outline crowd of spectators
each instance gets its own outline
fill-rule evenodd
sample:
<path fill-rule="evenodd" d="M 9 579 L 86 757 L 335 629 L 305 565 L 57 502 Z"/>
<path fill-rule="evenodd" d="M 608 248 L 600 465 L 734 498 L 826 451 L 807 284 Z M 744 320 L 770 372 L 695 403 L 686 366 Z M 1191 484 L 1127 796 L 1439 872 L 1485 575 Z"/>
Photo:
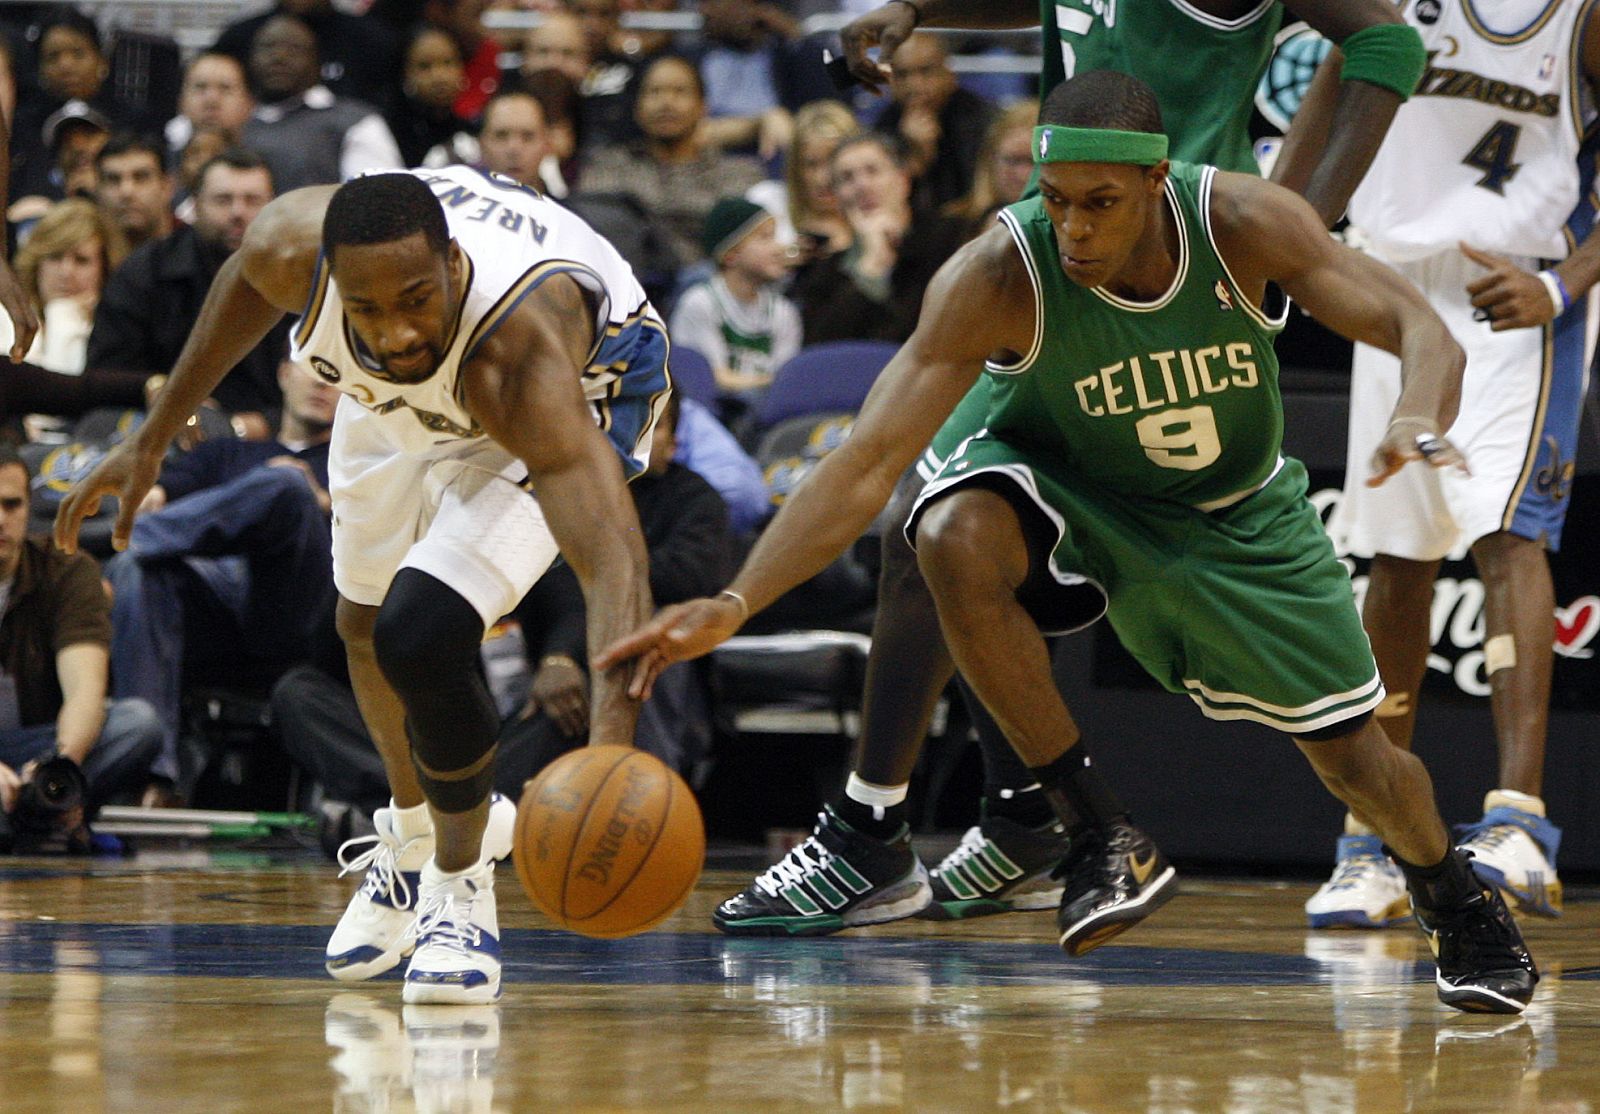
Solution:
<path fill-rule="evenodd" d="M 773 508 L 749 442 L 723 425 L 758 403 L 777 369 L 803 346 L 836 339 L 904 340 L 933 271 L 1025 187 L 1033 104 L 999 105 L 961 84 L 938 37 L 917 34 L 897 53 L 891 98 L 853 101 L 832 90 L 821 60 L 827 37 L 802 34 L 798 5 L 734 0 L 377 0 L 360 16 L 328 0 L 280 0 L 266 11 L 247 5 L 207 49 L 173 58 L 182 72 L 119 81 L 115 35 L 71 5 L 0 9 L 0 109 L 11 126 L 7 226 L 14 273 L 41 326 L 24 363 L 0 368 L 0 417 L 20 455 L 0 457 L 0 479 L 31 476 L 31 491 L 51 497 L 130 423 L 173 365 L 214 279 L 266 203 L 288 190 L 406 166 L 476 165 L 571 205 L 620 247 L 673 327 L 675 347 L 699 349 L 712 366 L 716 399 L 685 402 L 664 442 L 673 466 L 634 485 L 667 598 L 704 593 Z M 90 706 L 112 708 L 119 743 L 88 768 L 94 799 L 182 800 L 193 784 L 179 742 L 185 686 L 219 667 L 261 688 L 287 683 L 293 731 L 321 731 L 327 755 L 352 754 L 350 707 L 324 692 L 330 646 L 326 443 L 334 396 L 286 362 L 286 328 L 279 328 L 221 381 L 141 512 L 130 549 L 104 566 L 108 610 L 89 619 L 77 588 L 72 622 L 24 633 L 17 604 L 44 552 L 9 564 L 0 661 L 24 644 L 61 675 L 27 690 L 19 720 L 0 694 L 0 732 L 63 723 L 60 748 L 85 759 Z M 527 753 L 548 757 L 584 735 L 582 648 L 561 642 L 581 597 L 553 582 L 522 617 L 532 694 L 508 716 L 508 732 L 534 738 Z M 703 679 L 687 681 L 653 720 L 665 756 L 684 767 L 703 756 L 708 715 Z M 692 36 L 624 25 L 623 14 L 683 8 L 699 12 L 703 29 Z M 536 27 L 492 31 L 484 21 L 491 6 L 539 12 Z M 21 772 L 0 747 L 0 808 Z M 80 415 L 108 406 L 128 413 L 86 428 Z M 0 484 L 0 527 L 14 517 L 9 484 Z M 89 669 L 59 631 L 96 648 Z M 342 776 L 304 760 L 321 781 L 338 786 Z"/>

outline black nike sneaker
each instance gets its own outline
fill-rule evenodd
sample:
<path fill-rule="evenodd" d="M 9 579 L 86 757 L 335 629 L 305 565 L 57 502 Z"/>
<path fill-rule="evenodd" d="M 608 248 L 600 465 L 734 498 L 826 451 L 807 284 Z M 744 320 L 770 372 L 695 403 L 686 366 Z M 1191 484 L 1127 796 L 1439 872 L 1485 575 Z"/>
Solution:
<path fill-rule="evenodd" d="M 1087 953 L 1150 915 L 1176 893 L 1176 873 L 1147 835 L 1123 822 L 1101 829 L 1090 829 L 1074 836 L 1068 853 L 1056 870 L 1066 883 L 1058 915 L 1061 948 L 1074 957 Z"/>
<path fill-rule="evenodd" d="M 931 871 L 932 903 L 919 915 L 931 920 L 956 920 L 1017 911 L 1042 910 L 1059 907 L 1064 886 L 1052 873 L 1068 850 L 1068 839 L 1059 821 L 1034 829 L 1004 817 L 989 815 L 986 808 L 979 824 L 967 830 L 960 843 Z"/>
<path fill-rule="evenodd" d="M 1442 910 L 1415 909 L 1416 918 L 1429 942 L 1436 959 L 1436 987 L 1441 1002 L 1467 1012 L 1517 1014 L 1530 1002 L 1539 972 L 1500 893 L 1493 888 L 1479 890 L 1457 908 Z"/>
<path fill-rule="evenodd" d="M 732 935 L 804 936 L 831 934 L 846 928 L 887 922 L 913 916 L 927 907 L 932 897 L 927 871 L 911 847 L 908 826 L 890 841 L 881 841 L 854 830 L 829 808 L 823 809 L 813 834 L 760 876 L 744 891 L 719 905 L 712 918 L 717 929 Z"/>

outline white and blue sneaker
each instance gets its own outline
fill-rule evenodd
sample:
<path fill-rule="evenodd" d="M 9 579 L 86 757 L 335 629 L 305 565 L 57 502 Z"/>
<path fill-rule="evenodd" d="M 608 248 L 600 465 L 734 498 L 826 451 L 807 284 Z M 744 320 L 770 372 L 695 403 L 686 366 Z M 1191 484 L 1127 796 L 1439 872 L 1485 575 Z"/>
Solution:
<path fill-rule="evenodd" d="M 327 944 L 325 966 L 330 975 L 344 982 L 371 979 L 394 968 L 412 950 L 420 871 L 435 851 L 432 829 L 405 839 L 397 831 L 397 809 L 378 809 L 374 816 L 375 835 L 349 840 L 339 848 L 340 876 L 365 870 L 364 882 L 350 901 Z M 484 861 L 503 859 L 511 853 L 517 807 L 498 793 L 493 795 L 483 842 Z"/>
<path fill-rule="evenodd" d="M 1555 863 L 1562 832 L 1543 815 L 1543 802 L 1535 797 L 1496 790 L 1486 795 L 1482 820 L 1458 829 L 1458 846 L 1473 854 L 1472 869 L 1482 881 L 1500 890 L 1518 911 L 1546 917 L 1560 917 L 1563 905 L 1562 886 L 1557 876 Z"/>
<path fill-rule="evenodd" d="M 444 874 L 431 858 L 422 868 L 414 933 L 415 947 L 405 978 L 403 1000 L 410 1004 L 486 1004 L 499 998 L 501 973 L 499 932 L 493 886 L 493 862 L 484 861 L 460 873 Z"/>
<path fill-rule="evenodd" d="M 1344 928 L 1380 929 L 1402 921 L 1412 916 L 1410 898 L 1403 874 L 1385 852 L 1380 838 L 1373 835 L 1344 835 L 1338 841 L 1336 868 L 1332 875 L 1305 904 L 1309 928 Z"/>

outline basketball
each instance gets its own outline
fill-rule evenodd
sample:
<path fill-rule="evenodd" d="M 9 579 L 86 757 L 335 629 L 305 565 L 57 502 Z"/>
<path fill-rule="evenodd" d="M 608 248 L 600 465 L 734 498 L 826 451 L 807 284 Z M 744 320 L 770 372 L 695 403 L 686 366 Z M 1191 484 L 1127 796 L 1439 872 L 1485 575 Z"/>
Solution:
<path fill-rule="evenodd" d="M 515 866 L 532 904 L 562 928 L 591 937 L 616 938 L 643 932 L 662 922 L 682 905 L 698 878 L 704 861 L 705 837 L 699 806 L 683 779 L 653 755 L 630 747 L 597 744 L 571 751 L 546 767 L 525 787 L 518 809 L 514 847 Z"/>

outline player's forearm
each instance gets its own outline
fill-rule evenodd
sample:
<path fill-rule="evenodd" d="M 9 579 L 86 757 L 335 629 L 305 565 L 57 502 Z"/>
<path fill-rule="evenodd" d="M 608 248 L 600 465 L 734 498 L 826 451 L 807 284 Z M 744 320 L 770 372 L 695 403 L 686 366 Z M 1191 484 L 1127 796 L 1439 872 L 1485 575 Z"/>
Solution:
<path fill-rule="evenodd" d="M 1591 233 L 1588 238 L 1564 260 L 1550 268 L 1561 280 L 1569 297 L 1574 301 L 1582 299 L 1594 285 L 1600 282 L 1600 234 Z"/>
<path fill-rule="evenodd" d="M 761 536 L 729 588 L 747 601 L 752 612 L 765 608 L 790 589 L 820 573 L 865 531 L 888 500 L 903 466 L 890 463 L 882 456 L 866 451 L 863 443 L 850 439 L 824 459 L 813 472 L 802 481 Z"/>
<path fill-rule="evenodd" d="M 913 0 L 920 13 L 918 26 L 972 29 L 1002 29 L 1038 26 L 1040 22 L 1040 8 L 1036 0 L 989 0 L 975 3 L 970 0 Z"/>
<path fill-rule="evenodd" d="M 207 295 L 194 326 L 164 386 L 151 407 L 149 418 L 138 434 L 141 445 L 151 452 L 162 452 L 225 375 L 257 345 L 284 314 L 269 302 L 243 277 L 241 260 L 237 253 L 223 264 Z"/>
<path fill-rule="evenodd" d="M 1466 364 L 1465 354 L 1443 322 L 1424 305 L 1421 313 L 1410 307 L 1403 307 L 1399 352 L 1402 370 L 1402 388 L 1393 416 L 1433 420 L 1439 433 L 1448 430 L 1455 420 L 1459 409 L 1462 379 Z"/>
<path fill-rule="evenodd" d="M 1402 101 L 1398 95 L 1387 89 L 1362 81 L 1344 81 L 1337 84 L 1337 102 L 1324 140 L 1320 145 L 1320 155 L 1302 192 L 1327 227 L 1341 220 L 1353 194 L 1368 170 Z"/>

